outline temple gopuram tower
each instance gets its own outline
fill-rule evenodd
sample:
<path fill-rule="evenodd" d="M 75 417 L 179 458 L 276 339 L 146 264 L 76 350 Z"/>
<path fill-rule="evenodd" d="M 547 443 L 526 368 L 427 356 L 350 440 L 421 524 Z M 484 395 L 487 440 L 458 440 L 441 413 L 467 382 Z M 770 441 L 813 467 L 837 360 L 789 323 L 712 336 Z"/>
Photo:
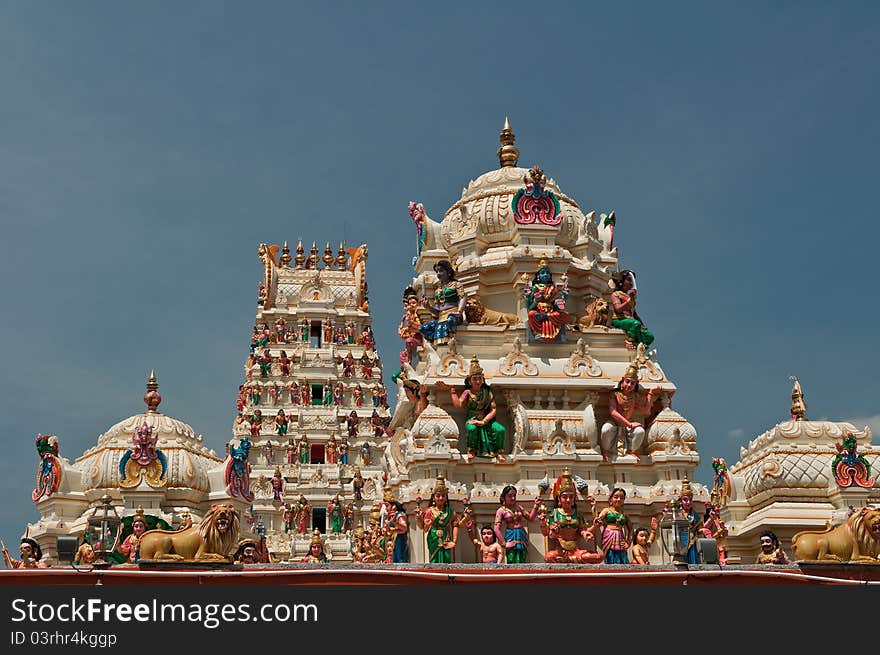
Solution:
<path fill-rule="evenodd" d="M 254 451 L 250 458 L 249 487 L 238 491 L 253 501 L 248 519 L 258 532 L 263 532 L 275 561 L 298 561 L 307 553 L 314 529 L 325 535 L 325 550 L 336 560 L 351 559 L 350 529 L 367 522 L 370 501 L 381 499 L 383 464 L 389 418 L 386 390 L 382 383 L 382 368 L 373 337 L 367 295 L 365 268 L 368 253 L 366 245 L 347 249 L 341 243 L 335 254 L 328 242 L 321 254 L 314 242 L 307 255 L 300 241 L 292 257 L 286 241 L 282 248 L 261 244 L 257 252 L 264 269 L 250 351 L 245 364 L 245 382 L 240 388 L 231 449 L 246 447 Z"/>
<path fill-rule="evenodd" d="M 439 475 L 445 478 L 450 500 L 460 513 L 468 502 L 477 526 L 493 523 L 502 488 L 514 484 L 526 509 L 542 486 L 544 502 L 552 506 L 546 487 L 568 468 L 578 486 L 580 511 L 589 514 L 588 495 L 596 498 L 598 509 L 607 506 L 609 493 L 615 486 L 626 490 L 626 514 L 635 525 L 645 526 L 674 498 L 698 465 L 695 428 L 670 405 L 677 387 L 665 375 L 635 307 L 636 274 L 622 267 L 614 235 L 616 215 L 588 212 L 537 166 L 521 168 L 513 131 L 506 120 L 498 153 L 500 167 L 470 181 L 439 223 L 431 219 L 421 204 L 411 202 L 408 210 L 417 230 L 414 278 L 402 288 L 404 311 L 399 332 L 404 341 L 390 455 L 389 482 L 409 509 L 425 504 Z M 481 373 L 494 399 L 494 420 L 480 424 L 493 409 L 486 395 L 462 402 L 466 376 Z M 529 524 L 528 562 L 542 562 L 547 545 L 537 524 Z M 412 561 L 427 561 L 424 535 L 411 524 Z M 460 537 L 454 561 L 476 561 L 473 546 Z M 704 486 L 690 483 L 699 504 L 709 499 Z M 652 551 L 652 562 L 667 561 L 658 538 Z"/>

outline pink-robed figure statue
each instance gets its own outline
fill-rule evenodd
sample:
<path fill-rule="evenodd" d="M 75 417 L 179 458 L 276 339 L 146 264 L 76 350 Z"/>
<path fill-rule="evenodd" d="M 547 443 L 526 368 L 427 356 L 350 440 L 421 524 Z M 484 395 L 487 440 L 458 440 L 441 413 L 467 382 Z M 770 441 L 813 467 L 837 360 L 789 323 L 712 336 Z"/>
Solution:
<path fill-rule="evenodd" d="M 404 342 L 404 347 L 399 356 L 401 367 L 406 363 L 414 364 L 419 347 L 423 345 L 424 338 L 420 331 L 421 320 L 418 314 L 420 303 L 416 292 L 411 285 L 404 290 L 403 301 L 404 312 L 398 327 L 398 335 Z"/>
<path fill-rule="evenodd" d="M 528 322 L 533 340 L 541 342 L 553 342 L 557 341 L 569 320 L 569 314 L 566 310 L 565 303 L 569 293 L 567 276 L 563 275 L 561 286 L 557 286 L 553 280 L 552 274 L 545 260 L 541 260 L 540 267 L 533 277 L 530 283 L 526 283 L 522 291 L 528 314 Z"/>
<path fill-rule="evenodd" d="M 611 420 L 603 424 L 600 437 L 603 459 L 607 460 L 619 441 L 623 450 L 639 459 L 637 453 L 644 445 L 648 420 L 653 412 L 653 402 L 663 391 L 658 385 L 646 393 L 640 387 L 638 377 L 638 365 L 630 364 L 617 386 L 611 393 L 609 399 L 609 407 Z"/>

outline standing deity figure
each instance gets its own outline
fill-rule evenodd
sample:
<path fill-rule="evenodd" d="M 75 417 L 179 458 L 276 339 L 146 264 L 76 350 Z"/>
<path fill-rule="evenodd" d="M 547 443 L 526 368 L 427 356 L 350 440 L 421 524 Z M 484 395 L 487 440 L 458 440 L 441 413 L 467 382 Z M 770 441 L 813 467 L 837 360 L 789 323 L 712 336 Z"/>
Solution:
<path fill-rule="evenodd" d="M 395 499 L 392 489 L 386 489 L 383 494 L 383 500 L 380 512 L 380 527 L 386 532 L 388 541 L 386 549 L 392 555 L 386 560 L 391 563 L 405 563 L 409 561 L 407 542 L 408 524 L 405 507 Z"/>
<path fill-rule="evenodd" d="M 680 491 L 679 504 L 680 513 L 687 522 L 687 529 L 679 532 L 679 546 L 678 550 L 684 561 L 689 564 L 699 564 L 699 557 L 696 541 L 702 535 L 703 520 L 693 506 L 693 493 L 688 479 L 685 474 Z"/>
<path fill-rule="evenodd" d="M 283 409 L 279 409 L 276 415 L 275 420 L 275 428 L 278 436 L 284 436 L 287 434 L 288 426 L 289 421 Z"/>
<path fill-rule="evenodd" d="M 569 314 L 566 310 L 566 300 L 569 294 L 567 276 L 563 275 L 561 287 L 555 284 L 546 260 L 541 260 L 539 269 L 534 275 L 530 283 L 525 284 L 522 291 L 525 301 L 527 311 L 529 328 L 533 339 L 540 342 L 557 342 L 563 335 L 565 326 L 569 319 Z"/>
<path fill-rule="evenodd" d="M 281 392 L 281 390 L 277 383 L 273 383 L 268 389 L 268 393 L 270 400 L 271 405 L 275 406 L 278 403 Z"/>
<path fill-rule="evenodd" d="M 579 538 L 586 543 L 594 543 L 593 522 L 587 520 L 579 513 L 576 502 L 577 488 L 567 467 L 555 482 L 553 489 L 554 507 L 547 516 L 541 519 L 542 534 L 547 538 L 547 549 L 544 562 L 553 563 L 599 563 L 604 560 L 603 552 L 580 547 Z"/>
<path fill-rule="evenodd" d="M 273 360 L 269 349 L 265 348 L 258 359 L 258 363 L 260 367 L 260 375 L 264 378 L 268 376 L 271 372 L 271 368 Z"/>
<path fill-rule="evenodd" d="M 403 301 L 403 314 L 398 329 L 398 335 L 404 342 L 404 347 L 399 356 L 401 367 L 406 363 L 414 364 L 419 347 L 423 344 L 424 338 L 420 330 L 419 306 L 419 300 L 415 290 L 411 285 L 404 290 Z"/>
<path fill-rule="evenodd" d="M 280 350 L 278 361 L 280 370 L 282 376 L 289 376 L 291 371 L 291 361 L 287 354 L 285 350 Z"/>
<path fill-rule="evenodd" d="M 352 391 L 352 395 L 354 399 L 355 406 L 359 408 L 363 406 L 363 392 L 362 388 L 359 383 Z"/>
<path fill-rule="evenodd" d="M 348 459 L 349 443 L 347 437 L 343 436 L 339 444 L 339 463 L 346 465 L 348 464 Z"/>
<path fill-rule="evenodd" d="M 486 525 L 480 529 L 480 539 L 473 538 L 473 542 L 480 552 L 480 561 L 485 564 L 501 564 L 504 562 L 505 552 L 498 542 L 497 535 L 492 526 Z M 507 563 L 511 563 L 510 558 Z"/>
<path fill-rule="evenodd" d="M 370 424 L 375 438 L 380 438 L 386 436 L 386 428 L 384 420 L 380 416 L 377 409 L 374 409 L 370 419 Z"/>
<path fill-rule="evenodd" d="M 408 204 L 408 212 L 416 227 L 417 231 L 417 241 L 416 239 L 417 251 L 416 256 L 413 257 L 413 265 L 414 267 L 423 249 L 427 233 L 427 216 L 423 204 L 410 201 Z"/>
<path fill-rule="evenodd" d="M 344 528 L 344 533 L 349 534 L 353 531 L 355 510 L 353 502 L 349 502 L 345 507 Z"/>
<path fill-rule="evenodd" d="M 365 350 L 370 351 L 375 351 L 375 341 L 371 326 L 366 326 L 361 334 L 361 340 L 364 346 Z"/>
<path fill-rule="evenodd" d="M 702 536 L 716 540 L 718 555 L 718 563 L 723 566 L 727 564 L 728 551 L 727 542 L 728 530 L 724 522 L 720 517 L 721 508 L 718 496 L 714 492 L 711 497 L 711 502 L 707 506 L 701 529 Z"/>
<path fill-rule="evenodd" d="M 283 500 L 284 480 L 280 468 L 276 466 L 271 482 L 271 486 L 273 493 L 273 500 Z"/>
<path fill-rule="evenodd" d="M 358 437 L 359 418 L 357 412 L 354 410 L 352 410 L 346 419 L 347 425 L 348 437 L 353 441 Z"/>
<path fill-rule="evenodd" d="M 342 360 L 342 376 L 345 378 L 350 378 L 354 377 L 355 371 L 355 360 L 350 350 Z"/>
<path fill-rule="evenodd" d="M 322 327 L 324 345 L 328 346 L 332 343 L 333 339 L 333 333 L 334 331 L 332 323 L 328 320 L 323 322 Z"/>
<path fill-rule="evenodd" d="M 48 568 L 45 562 L 42 561 L 42 550 L 38 543 L 33 539 L 26 537 L 21 539 L 20 544 L 20 555 L 21 559 L 12 558 L 5 546 L 2 546 L 2 552 L 6 568 L 17 569 L 39 569 Z"/>
<path fill-rule="evenodd" d="M 132 518 L 131 526 L 133 531 L 118 545 L 117 550 L 125 556 L 126 563 L 137 563 L 139 559 L 139 543 L 142 536 L 147 530 L 147 520 L 142 508 L 138 507 Z"/>
<path fill-rule="evenodd" d="M 323 393 L 322 404 L 325 406 L 331 406 L 333 403 L 333 390 L 332 381 L 328 379 L 323 386 Z"/>
<path fill-rule="evenodd" d="M 361 474 L 360 468 L 356 466 L 352 481 L 353 495 L 355 500 L 360 501 L 364 498 L 362 494 L 365 481 Z"/>
<path fill-rule="evenodd" d="M 326 445 L 325 452 L 325 461 L 329 464 L 334 464 L 338 463 L 338 457 L 339 447 L 334 435 L 331 434 Z"/>
<path fill-rule="evenodd" d="M 271 440 L 267 440 L 264 446 L 264 454 L 267 465 L 274 463 L 274 445 Z"/>
<path fill-rule="evenodd" d="M 378 402 L 379 406 L 387 409 L 389 408 L 388 401 L 388 393 L 386 388 L 383 383 L 380 382 L 376 390 L 377 394 Z"/>
<path fill-rule="evenodd" d="M 345 325 L 345 330 L 346 340 L 349 345 L 355 344 L 356 332 L 356 327 L 353 321 L 347 321 Z"/>
<path fill-rule="evenodd" d="M 308 532 L 308 528 L 311 517 L 312 506 L 304 495 L 301 495 L 294 508 L 297 525 L 297 531 L 299 535 L 306 535 Z"/>
<path fill-rule="evenodd" d="M 366 380 L 371 380 L 372 378 L 373 361 L 369 358 L 365 351 L 360 359 L 361 371 L 362 377 Z"/>
<path fill-rule="evenodd" d="M 443 476 L 438 476 L 433 489 L 429 506 L 422 513 L 418 507 L 419 525 L 424 530 L 427 544 L 428 558 L 429 563 L 451 563 L 453 559 L 453 553 L 457 542 L 459 517 L 449 505 L 448 492 Z M 421 504 L 421 499 L 417 497 L 417 504 Z"/>
<path fill-rule="evenodd" d="M 595 522 L 595 528 L 601 532 L 601 548 L 605 553 L 605 563 L 612 564 L 629 564 L 628 551 L 631 545 L 632 535 L 632 526 L 629 520 L 623 512 L 623 507 L 627 492 L 621 488 L 613 488 L 608 498 L 609 506 L 600 511 Z"/>
<path fill-rule="evenodd" d="M 337 494 L 329 500 L 327 506 L 326 511 L 331 533 L 338 534 L 343 531 L 345 511 L 344 505 L 338 494 Z"/>
<path fill-rule="evenodd" d="M 497 409 L 493 393 L 485 381 L 484 372 L 475 355 L 471 361 L 468 375 L 464 381 L 465 388 L 459 396 L 445 381 L 437 381 L 437 388 L 449 389 L 452 402 L 456 408 L 466 407 L 466 426 L 468 449 L 467 459 L 472 460 L 475 456 L 486 457 L 497 457 L 498 461 L 506 461 L 503 452 L 507 430 L 496 419 Z"/>
<path fill-rule="evenodd" d="M 308 381 L 304 381 L 300 386 L 300 390 L 301 404 L 304 406 L 311 406 L 311 389 Z"/>
<path fill-rule="evenodd" d="M 308 346 L 310 339 L 310 323 L 308 319 L 303 318 L 300 323 L 300 340 L 304 346 Z"/>
<path fill-rule="evenodd" d="M 298 448 L 299 460 L 301 464 L 308 464 L 310 460 L 310 448 L 308 440 L 306 433 L 303 433 L 300 439 L 298 444 Z"/>
<path fill-rule="evenodd" d="M 262 427 L 263 417 L 260 409 L 255 409 L 255 410 L 249 419 L 250 427 L 250 436 L 255 439 L 259 437 Z"/>
<path fill-rule="evenodd" d="M 604 423 L 601 430 L 601 444 L 603 460 L 607 461 L 611 453 L 616 449 L 615 444 L 620 443 L 624 452 L 631 454 L 639 459 L 637 453 L 645 442 L 647 421 L 652 413 L 653 402 L 661 392 L 661 387 L 655 387 L 645 394 L 638 382 L 638 365 L 634 363 L 629 365 L 617 386 L 611 393 L 609 399 L 610 421 Z"/>
<path fill-rule="evenodd" d="M 274 327 L 274 337 L 273 341 L 276 343 L 282 343 L 284 342 L 286 327 L 286 323 L 283 317 L 279 317 L 275 322 Z"/>
<path fill-rule="evenodd" d="M 372 456 L 371 447 L 369 442 L 365 440 L 362 444 L 361 449 L 361 464 L 364 466 L 370 466 L 372 462 Z"/>
<path fill-rule="evenodd" d="M 293 438 L 289 438 L 286 448 L 286 459 L 288 466 L 296 463 L 298 459 L 298 447 Z"/>
<path fill-rule="evenodd" d="M 344 405 L 344 386 L 342 382 L 337 382 L 334 388 L 333 397 L 335 406 L 340 406 Z"/>
<path fill-rule="evenodd" d="M 433 266 L 438 279 L 438 285 L 434 293 L 432 303 L 425 299 L 434 319 L 421 324 L 419 328 L 424 338 L 431 342 L 436 346 L 448 344 L 458 325 L 462 323 L 466 297 L 461 284 L 455 280 L 454 269 L 448 260 L 441 260 Z"/>
<path fill-rule="evenodd" d="M 535 520 L 540 503 L 540 498 L 536 496 L 532 509 L 527 513 L 521 505 L 517 504 L 517 491 L 515 486 L 507 485 L 502 490 L 499 500 L 501 504 L 495 515 L 494 529 L 498 544 L 503 544 L 506 554 L 506 560 L 508 564 L 527 563 L 528 537 L 525 525 L 526 521 Z"/>
<path fill-rule="evenodd" d="M 614 288 L 611 294 L 611 303 L 613 311 L 613 316 L 610 322 L 612 327 L 623 330 L 626 335 L 628 348 L 635 349 L 639 342 L 648 347 L 654 340 L 654 336 L 646 327 L 636 310 L 636 297 L 637 293 L 635 276 L 632 270 L 624 269 L 612 275 L 612 281 Z"/>
<path fill-rule="evenodd" d="M 250 490 L 250 478 L 251 466 L 248 460 L 252 444 L 247 434 L 239 440 L 238 446 L 228 442 L 228 454 L 226 460 L 224 476 L 227 491 L 233 496 L 240 496 L 246 500 L 253 500 L 253 495 Z"/>
<path fill-rule="evenodd" d="M 294 517 L 294 512 L 292 508 L 290 503 L 284 503 L 282 514 L 282 519 L 284 527 L 284 532 L 289 533 L 293 529 Z"/>
<path fill-rule="evenodd" d="M 299 405 L 301 398 L 301 393 L 299 385 L 296 381 L 291 381 L 288 389 L 290 401 L 292 405 Z"/>
<path fill-rule="evenodd" d="M 633 535 L 633 543 L 632 550 L 633 564 L 647 565 L 650 564 L 649 553 L 649 549 L 655 541 L 659 524 L 657 517 L 652 517 L 650 531 L 644 526 L 636 528 Z"/>

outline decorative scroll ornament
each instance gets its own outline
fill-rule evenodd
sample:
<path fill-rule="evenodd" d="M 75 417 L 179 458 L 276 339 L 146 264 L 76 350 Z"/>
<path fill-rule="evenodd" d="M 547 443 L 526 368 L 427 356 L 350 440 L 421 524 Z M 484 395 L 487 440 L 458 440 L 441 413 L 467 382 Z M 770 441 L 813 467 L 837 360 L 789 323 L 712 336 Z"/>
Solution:
<path fill-rule="evenodd" d="M 865 457 L 857 453 L 857 444 L 855 436 L 849 434 L 844 438 L 843 442 L 835 444 L 838 452 L 832 463 L 835 480 L 840 487 L 851 487 L 856 486 L 871 489 L 874 485 L 875 477 L 871 475 L 871 466 Z"/>
<path fill-rule="evenodd" d="M 234 497 L 240 497 L 247 501 L 252 501 L 254 496 L 250 489 L 250 473 L 251 467 L 248 461 L 251 446 L 251 442 L 248 436 L 244 436 L 237 445 L 230 445 L 229 452 L 225 465 L 225 480 L 228 493 Z"/>
<path fill-rule="evenodd" d="M 512 200 L 515 222 L 525 225 L 539 223 L 551 226 L 558 226 L 563 218 L 560 212 L 560 204 L 555 194 L 545 189 L 546 179 L 542 170 L 535 164 L 523 178 L 526 187 L 517 191 Z"/>
<path fill-rule="evenodd" d="M 158 435 L 153 433 L 153 427 L 144 420 L 136 429 L 132 438 L 133 448 L 126 451 L 122 456 L 119 463 L 120 483 L 121 488 L 135 488 L 145 480 L 150 487 L 159 488 L 166 486 L 167 460 L 165 454 L 157 447 Z"/>
<path fill-rule="evenodd" d="M 538 367 L 531 360 L 527 354 L 523 352 L 521 339 L 518 335 L 514 340 L 513 351 L 501 360 L 499 367 L 499 371 L 502 375 L 509 376 L 523 375 L 530 376 L 534 376 L 538 375 Z"/>
<path fill-rule="evenodd" d="M 58 440 L 56 436 L 38 434 L 35 440 L 37 452 L 41 459 L 36 480 L 36 486 L 32 493 L 32 498 L 35 502 L 43 497 L 47 497 L 58 491 L 61 482 L 62 470 L 59 454 Z"/>
<path fill-rule="evenodd" d="M 588 348 L 583 339 L 578 339 L 577 346 L 564 366 L 563 371 L 568 377 L 578 377 L 585 373 L 590 377 L 601 377 L 603 373 L 601 368 L 588 352 Z"/>

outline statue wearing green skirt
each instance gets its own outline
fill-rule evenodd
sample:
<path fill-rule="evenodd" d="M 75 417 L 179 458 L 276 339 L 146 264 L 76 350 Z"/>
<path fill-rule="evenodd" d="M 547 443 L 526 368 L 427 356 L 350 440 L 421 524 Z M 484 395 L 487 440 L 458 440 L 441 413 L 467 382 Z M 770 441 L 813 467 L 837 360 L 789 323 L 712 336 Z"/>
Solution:
<path fill-rule="evenodd" d="M 437 382 L 437 387 L 449 389 L 453 405 L 457 408 L 466 407 L 466 426 L 468 450 L 468 461 L 476 456 L 485 457 L 495 457 L 500 461 L 506 461 L 503 453 L 506 435 L 506 429 L 495 420 L 497 410 L 493 392 L 486 383 L 483 371 L 476 356 L 471 360 L 469 373 L 464 382 L 466 388 L 459 396 L 454 389 L 441 380 Z"/>
<path fill-rule="evenodd" d="M 636 286 L 634 273 L 630 270 L 626 269 L 614 274 L 612 278 L 616 289 L 611 294 L 611 301 L 614 315 L 610 322 L 611 326 L 624 331 L 629 345 L 633 350 L 640 342 L 649 347 L 654 340 L 654 336 L 646 327 L 636 310 Z"/>
<path fill-rule="evenodd" d="M 419 524 L 425 532 L 427 549 L 427 558 L 429 563 L 451 563 L 458 536 L 458 526 L 459 518 L 449 505 L 448 490 L 443 477 L 439 475 L 433 488 L 431 503 L 425 511 L 420 513 L 420 519 Z M 418 498 L 417 503 L 422 501 Z"/>

